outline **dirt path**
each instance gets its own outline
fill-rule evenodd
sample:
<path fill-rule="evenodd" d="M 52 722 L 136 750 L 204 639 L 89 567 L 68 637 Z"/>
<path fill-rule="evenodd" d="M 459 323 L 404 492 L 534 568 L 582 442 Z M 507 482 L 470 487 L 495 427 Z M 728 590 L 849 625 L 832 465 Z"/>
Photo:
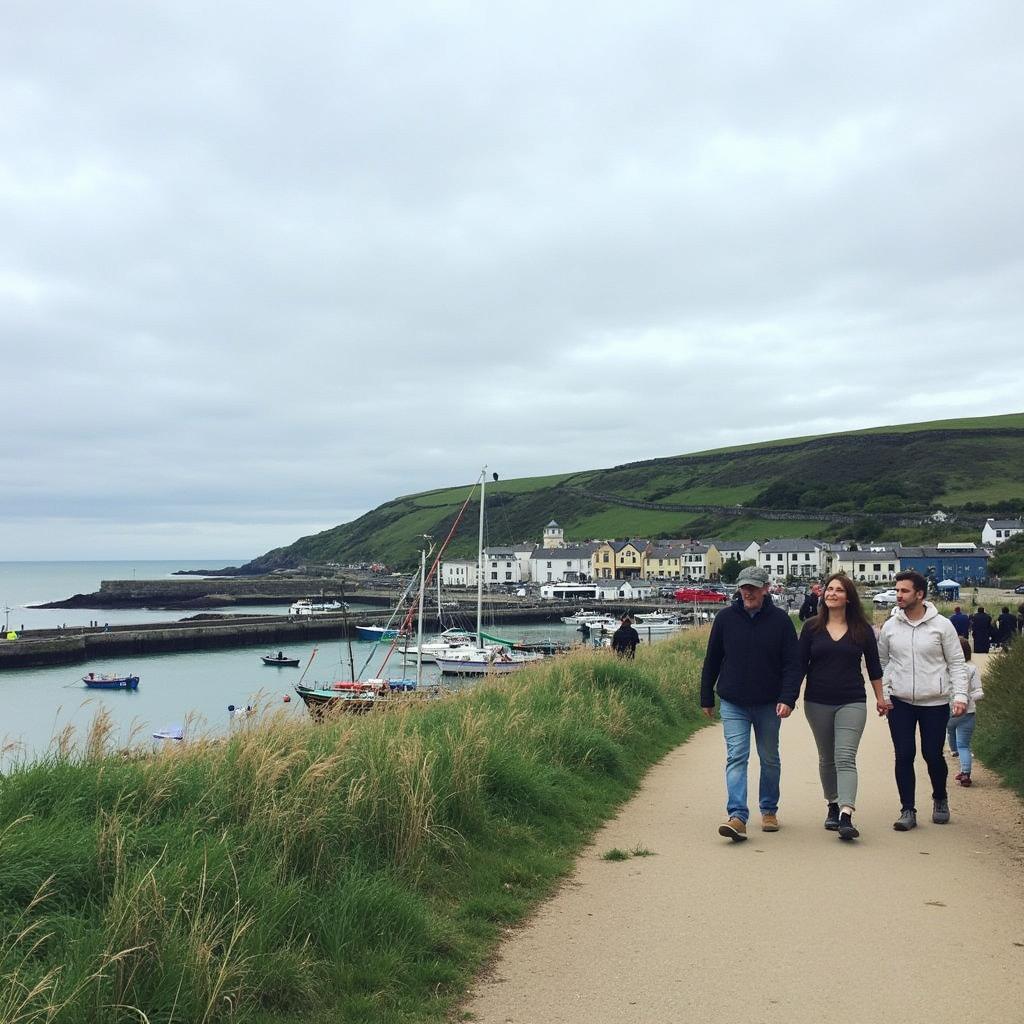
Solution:
<path fill-rule="evenodd" d="M 526 927 L 512 933 L 462 1009 L 470 1020 L 491 1024 L 641 1024 L 732 1021 L 796 1024 L 889 1022 L 930 1024 L 965 1019 L 974 1024 L 1009 1024 L 1024 1017 L 1024 805 L 976 764 L 972 789 L 950 786 L 951 824 L 930 824 L 930 795 L 924 763 L 918 758 L 919 829 L 899 834 L 890 828 L 898 813 L 890 739 L 884 721 L 870 717 L 859 754 L 858 841 L 846 844 L 822 827 L 825 808 L 818 783 L 816 754 L 809 728 L 799 710 L 782 726 L 781 832 L 763 835 L 754 815 L 748 842 L 735 844 L 716 835 L 724 815 L 724 745 L 720 726 L 703 730 L 652 769 L 639 792 L 582 856 L 571 879 Z M 610 863 L 599 856 L 611 848 L 646 848 L 654 855 Z M 751 790 L 756 808 L 756 755 L 752 756 Z"/>

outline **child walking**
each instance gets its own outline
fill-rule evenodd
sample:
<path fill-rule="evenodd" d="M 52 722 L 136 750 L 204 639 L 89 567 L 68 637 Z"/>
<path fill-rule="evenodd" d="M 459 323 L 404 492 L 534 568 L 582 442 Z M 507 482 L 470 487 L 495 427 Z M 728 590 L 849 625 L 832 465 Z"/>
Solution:
<path fill-rule="evenodd" d="M 968 683 L 968 704 L 966 712 L 958 718 L 950 717 L 947 728 L 947 737 L 951 752 L 959 758 L 960 770 L 954 778 L 962 786 L 967 787 L 971 786 L 972 753 L 970 743 L 975 728 L 976 704 L 984 695 L 977 666 L 971 662 L 971 648 L 966 638 L 961 638 L 960 643 L 967 663 Z"/>

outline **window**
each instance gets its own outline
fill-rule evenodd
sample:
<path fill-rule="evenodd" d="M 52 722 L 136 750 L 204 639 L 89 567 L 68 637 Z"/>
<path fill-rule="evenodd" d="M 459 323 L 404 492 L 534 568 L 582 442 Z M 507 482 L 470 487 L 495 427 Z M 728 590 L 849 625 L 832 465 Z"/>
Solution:
<path fill-rule="evenodd" d="M 512 573 L 510 571 L 506 571 L 505 574 L 505 580 L 507 581 L 511 581 L 512 577 Z"/>
<path fill-rule="evenodd" d="M 546 568 L 550 569 L 551 567 L 552 569 L 552 562 L 550 561 L 549 560 L 546 564 Z"/>
<path fill-rule="evenodd" d="M 778 553 L 777 558 L 778 561 L 783 561 L 784 557 L 782 553 Z"/>
<path fill-rule="evenodd" d="M 806 553 L 804 557 L 805 559 L 805 561 L 810 561 L 810 554 L 808 553 Z"/>
<path fill-rule="evenodd" d="M 881 571 L 881 563 L 874 563 L 873 566 L 873 571 L 877 573 Z"/>
<path fill-rule="evenodd" d="M 491 575 L 491 580 L 493 581 L 497 581 L 498 577 L 498 573 L 496 572 L 492 572 Z"/>

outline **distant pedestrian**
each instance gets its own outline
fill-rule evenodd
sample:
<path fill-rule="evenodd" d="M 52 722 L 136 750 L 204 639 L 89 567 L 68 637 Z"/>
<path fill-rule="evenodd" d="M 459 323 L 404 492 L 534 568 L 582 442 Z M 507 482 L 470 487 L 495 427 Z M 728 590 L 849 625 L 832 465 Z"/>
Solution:
<path fill-rule="evenodd" d="M 631 623 L 630 615 L 622 615 L 621 624 L 612 636 L 611 643 L 612 650 L 621 657 L 630 659 L 634 657 L 636 648 L 640 641 L 639 635 Z"/>
<path fill-rule="evenodd" d="M 882 692 L 882 672 L 874 630 L 864 614 L 855 585 L 845 574 L 835 574 L 826 581 L 819 615 L 804 624 L 800 639 L 802 671 L 806 676 L 804 713 L 813 733 L 819 756 L 819 774 L 827 809 L 824 828 L 837 832 L 842 840 L 853 840 L 860 835 L 852 820 L 856 802 L 858 781 L 856 756 L 867 718 L 867 705 L 861 664 L 865 664 L 879 715 L 888 714 L 888 704 Z"/>
<path fill-rule="evenodd" d="M 968 637 L 970 628 L 970 617 L 962 611 L 961 606 L 956 606 L 953 613 L 949 618 L 959 637 Z"/>
<path fill-rule="evenodd" d="M 819 609 L 819 598 L 817 593 L 814 588 L 810 588 L 806 592 L 801 606 L 798 613 L 798 617 L 801 622 L 804 622 L 815 617 L 818 613 Z"/>
<path fill-rule="evenodd" d="M 971 662 L 971 650 L 967 641 L 961 637 L 960 643 L 965 657 L 968 680 L 968 698 L 966 711 L 958 717 L 951 717 L 947 727 L 947 737 L 951 753 L 959 758 L 959 771 L 955 777 L 957 782 L 962 786 L 967 787 L 971 785 L 972 758 L 971 741 L 975 727 L 976 711 L 976 702 L 984 697 L 983 691 L 977 666 Z"/>
<path fill-rule="evenodd" d="M 791 714 L 800 689 L 800 650 L 792 620 L 786 612 L 772 603 L 765 569 L 753 566 L 742 569 L 737 579 L 739 597 L 716 615 L 708 642 L 701 678 L 701 709 L 706 716 L 714 719 L 717 690 L 726 746 L 727 821 L 718 828 L 719 834 L 734 841 L 746 840 L 746 826 L 749 815 L 747 779 L 751 729 L 754 733 L 760 765 L 759 802 L 763 832 L 777 832 L 781 769 L 779 739 L 781 720 Z"/>
<path fill-rule="evenodd" d="M 1004 648 L 1010 645 L 1016 631 L 1016 622 L 1015 617 L 1011 614 L 1008 606 L 1004 605 L 994 627 L 994 639 L 997 644 Z"/>
<path fill-rule="evenodd" d="M 989 653 L 992 634 L 992 619 L 982 606 L 979 606 L 971 618 L 971 631 L 973 642 L 974 653 Z"/>
<path fill-rule="evenodd" d="M 958 717 L 966 711 L 968 698 L 966 662 L 954 627 L 925 597 L 928 585 L 926 578 L 915 570 L 896 573 L 897 610 L 882 624 L 879 635 L 879 659 L 884 670 L 883 693 L 890 705 L 887 717 L 895 755 L 895 776 L 901 804 L 900 817 L 892 827 L 901 833 L 917 827 L 915 762 L 919 731 L 921 752 L 926 764 L 932 788 L 933 809 L 932 823 L 943 824 L 950 822 L 947 787 L 948 768 L 942 752 L 949 716 Z"/>

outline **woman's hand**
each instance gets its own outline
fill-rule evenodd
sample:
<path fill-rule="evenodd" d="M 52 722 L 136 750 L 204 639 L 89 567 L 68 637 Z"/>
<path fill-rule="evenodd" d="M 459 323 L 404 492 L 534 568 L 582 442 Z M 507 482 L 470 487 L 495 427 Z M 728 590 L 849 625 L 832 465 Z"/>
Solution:
<path fill-rule="evenodd" d="M 892 703 L 884 698 L 876 698 L 876 708 L 877 712 L 880 717 L 885 717 L 892 708 L 893 707 Z"/>

